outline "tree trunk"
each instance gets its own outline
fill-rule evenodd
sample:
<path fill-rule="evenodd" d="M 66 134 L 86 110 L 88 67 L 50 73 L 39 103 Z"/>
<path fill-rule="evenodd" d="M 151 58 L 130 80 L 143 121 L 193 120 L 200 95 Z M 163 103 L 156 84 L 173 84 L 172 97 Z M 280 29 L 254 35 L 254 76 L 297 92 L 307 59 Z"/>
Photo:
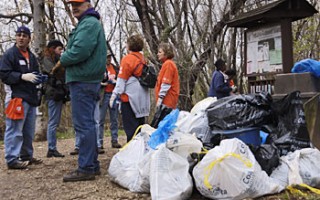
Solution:
<path fill-rule="evenodd" d="M 34 11 L 33 15 L 34 21 L 34 51 L 41 62 L 42 59 L 43 51 L 46 45 L 45 22 L 45 5 L 44 0 L 34 0 Z M 36 109 L 38 109 L 36 123 L 35 140 L 37 141 L 41 141 L 46 140 L 46 120 L 47 122 L 46 116 L 41 113 L 44 111 L 45 106 L 43 103 Z"/>

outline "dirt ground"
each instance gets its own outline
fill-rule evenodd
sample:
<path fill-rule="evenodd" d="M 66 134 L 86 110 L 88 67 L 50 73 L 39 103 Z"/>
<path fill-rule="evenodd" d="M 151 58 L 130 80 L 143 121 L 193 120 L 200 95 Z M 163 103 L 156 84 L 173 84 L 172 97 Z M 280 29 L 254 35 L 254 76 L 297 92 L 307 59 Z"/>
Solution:
<path fill-rule="evenodd" d="M 118 149 L 111 148 L 110 137 L 105 137 L 104 146 L 107 153 L 99 155 L 99 159 L 101 167 L 101 176 L 96 176 L 95 180 L 91 181 L 64 183 L 62 180 L 63 175 L 77 168 L 77 156 L 72 156 L 68 153 L 74 149 L 74 139 L 62 139 L 58 140 L 58 150 L 66 156 L 63 158 L 46 158 L 47 148 L 47 142 L 34 142 L 34 157 L 43 159 L 43 164 L 39 165 L 32 165 L 26 170 L 8 170 L 4 158 L 4 145 L 0 145 L 0 200 L 18 200 L 22 199 L 26 200 L 33 199 L 49 200 L 78 199 L 92 199 L 97 200 L 101 199 L 108 200 L 127 200 L 131 199 L 138 200 L 151 200 L 150 194 L 145 194 L 133 193 L 112 182 L 107 172 L 112 156 L 118 152 Z M 290 197 L 282 198 L 287 195 L 281 194 L 267 197 L 257 198 L 260 200 L 291 199 Z M 207 198 L 201 196 L 195 189 L 190 199 L 195 200 L 202 200 Z M 121 144 L 125 144 L 125 137 L 120 135 L 119 139 Z M 298 199 L 302 198 L 294 198 Z"/>
<path fill-rule="evenodd" d="M 26 170 L 8 170 L 4 158 L 4 146 L 0 145 L 0 199 L 40 199 L 44 200 L 59 199 L 92 199 L 97 200 L 101 199 L 112 200 L 121 200 L 132 199 L 147 200 L 151 199 L 150 194 L 143 194 L 133 193 L 110 181 L 107 170 L 112 157 L 119 150 L 111 148 L 109 137 L 106 137 L 104 143 L 106 153 L 98 155 L 101 167 L 101 176 L 96 176 L 96 180 L 92 181 L 77 182 L 71 183 L 64 183 L 62 180 L 63 175 L 68 172 L 77 168 L 77 156 L 72 156 L 68 153 L 74 149 L 74 139 L 62 139 L 58 140 L 58 150 L 66 156 L 63 158 L 46 158 L 47 148 L 47 142 L 34 142 L 34 157 L 43 159 L 43 164 L 39 165 L 32 165 Z M 205 199 L 195 192 L 191 199 Z M 120 143 L 125 144 L 125 136 L 120 136 Z"/>

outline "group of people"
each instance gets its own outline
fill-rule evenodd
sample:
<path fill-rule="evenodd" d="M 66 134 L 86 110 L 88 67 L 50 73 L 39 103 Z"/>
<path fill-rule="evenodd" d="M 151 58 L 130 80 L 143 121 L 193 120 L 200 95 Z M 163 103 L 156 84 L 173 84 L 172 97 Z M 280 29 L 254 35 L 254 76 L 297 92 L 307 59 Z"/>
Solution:
<path fill-rule="evenodd" d="M 92 180 L 100 173 L 100 164 L 98 158 L 99 149 L 103 149 L 103 135 L 106 112 L 109 108 L 111 125 L 112 147 L 118 148 L 122 147 L 118 142 L 118 107 L 120 107 L 124 130 L 129 142 L 132 138 L 134 133 L 139 126 L 146 123 L 145 119 L 150 113 L 150 90 L 141 85 L 138 78 L 142 73 L 142 69 L 147 61 L 141 52 L 144 47 L 143 38 L 139 35 L 133 35 L 127 38 L 127 54 L 121 61 L 119 74 L 111 64 L 111 55 L 107 53 L 104 31 L 100 21 L 100 14 L 94 10 L 89 0 L 68 0 L 72 7 L 73 16 L 78 19 L 78 23 L 69 36 L 65 51 L 61 54 L 65 46 L 58 40 L 53 40 L 49 42 L 44 53 L 43 68 L 41 73 L 36 56 L 30 51 L 29 46 L 31 39 L 31 31 L 25 26 L 20 26 L 16 32 L 16 43 L 2 57 L 0 67 L 0 77 L 6 88 L 6 126 L 4 143 L 5 147 L 5 157 L 8 169 L 25 169 L 31 164 L 42 164 L 42 160 L 34 157 L 32 141 L 35 133 L 36 113 L 36 108 L 39 104 L 38 85 L 46 82 L 42 73 L 48 75 L 45 97 L 48 105 L 48 126 L 47 130 L 48 142 L 48 148 L 47 157 L 65 157 L 57 150 L 56 141 L 56 130 L 60 121 L 63 103 L 70 100 L 73 124 L 76 135 L 76 145 L 78 157 L 78 168 L 63 176 L 65 182 Z M 155 128 L 159 123 L 172 109 L 177 107 L 180 88 L 178 70 L 173 60 L 174 54 L 172 46 L 163 42 L 159 47 L 157 55 L 162 64 L 157 80 L 155 92 L 157 111 L 162 113 L 151 123 Z M 100 101 L 100 94 L 101 86 L 103 86 L 104 94 Z M 12 118 L 10 114 L 22 114 L 19 118 Z"/>
<path fill-rule="evenodd" d="M 65 51 L 61 41 L 55 39 L 49 42 L 44 52 L 43 66 L 41 71 L 36 56 L 29 50 L 29 44 L 31 40 L 31 31 L 25 26 L 20 26 L 16 31 L 16 43 L 4 53 L 0 66 L 0 78 L 5 85 L 6 97 L 5 103 L 6 109 L 6 126 L 4 142 L 5 146 L 5 157 L 8 169 L 25 169 L 31 164 L 40 164 L 44 161 L 33 156 L 33 147 L 32 143 L 35 131 L 36 115 L 36 108 L 39 104 L 38 85 L 45 82 L 44 74 L 49 77 L 46 83 L 45 96 L 48 107 L 48 125 L 47 130 L 48 148 L 47 157 L 65 157 L 57 149 L 56 131 L 60 121 L 63 104 L 67 101 L 71 101 L 72 120 L 76 137 L 76 147 L 73 155 L 78 154 L 78 168 L 63 176 L 64 182 L 92 180 L 100 173 L 100 165 L 97 154 L 103 153 L 103 141 L 105 118 L 108 109 L 110 114 L 111 145 L 115 148 L 121 147 L 118 141 L 118 110 L 120 110 L 124 129 L 129 143 L 138 127 L 146 123 L 146 118 L 150 113 L 150 89 L 141 85 L 138 78 L 142 73 L 144 65 L 147 61 L 142 53 L 144 46 L 144 39 L 139 35 L 133 35 L 127 38 L 127 55 L 121 59 L 119 73 L 111 62 L 111 54 L 107 52 L 104 30 L 101 24 L 99 13 L 93 9 L 90 0 L 68 0 L 72 7 L 73 16 L 78 19 L 78 23 L 69 36 Z M 173 60 L 174 52 L 172 46 L 167 43 L 160 43 L 157 55 L 162 64 L 157 78 L 157 82 L 155 87 L 156 113 L 152 121 L 151 125 L 156 128 L 164 117 L 177 107 L 180 90 L 180 84 L 177 66 Z M 230 84 L 230 75 L 226 75 L 226 63 L 220 59 L 215 64 L 217 69 L 213 74 L 209 95 L 221 98 L 234 93 L 234 88 Z M 101 88 L 103 88 L 103 96 L 100 100 Z"/>

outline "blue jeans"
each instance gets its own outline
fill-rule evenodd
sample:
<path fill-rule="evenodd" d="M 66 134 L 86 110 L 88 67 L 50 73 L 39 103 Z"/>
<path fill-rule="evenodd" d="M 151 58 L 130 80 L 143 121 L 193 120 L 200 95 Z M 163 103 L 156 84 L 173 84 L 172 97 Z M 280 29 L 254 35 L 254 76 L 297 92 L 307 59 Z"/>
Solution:
<path fill-rule="evenodd" d="M 59 125 L 61 117 L 63 102 L 64 101 L 59 101 L 49 100 L 47 101 L 48 105 L 48 121 L 47 134 L 48 146 L 48 150 L 56 150 L 56 130 Z"/>
<path fill-rule="evenodd" d="M 79 137 L 79 146 L 78 167 L 78 171 L 84 173 L 92 174 L 100 170 L 99 162 L 98 160 L 97 143 L 96 124 L 94 116 L 95 109 L 99 98 L 99 93 L 100 83 L 92 83 L 74 82 L 70 82 L 69 85 L 71 101 L 72 117 L 73 122 L 76 134 L 76 137 Z"/>
<path fill-rule="evenodd" d="M 109 110 L 110 122 L 110 129 L 112 138 L 112 142 L 117 142 L 118 140 L 118 104 L 112 108 L 109 107 L 109 103 L 112 93 L 104 93 L 104 96 L 100 105 L 100 117 L 99 128 L 97 144 L 98 144 L 98 148 L 102 147 L 103 145 L 104 127 L 107 110 Z"/>
<path fill-rule="evenodd" d="M 96 125 L 96 129 L 97 139 L 99 135 L 99 120 L 100 116 L 98 115 L 100 115 L 99 108 L 99 101 L 97 101 L 97 102 L 94 113 L 94 117 Z M 75 133 L 75 149 L 79 149 L 80 139 L 79 135 Z M 98 145 L 98 149 L 100 147 L 102 147 Z"/>
<path fill-rule="evenodd" d="M 18 161 L 19 157 L 23 159 L 29 159 L 33 158 L 33 148 L 32 143 L 34 136 L 35 131 L 36 115 L 36 107 L 29 105 L 27 102 L 23 101 L 24 115 L 24 119 L 18 120 L 12 120 L 6 117 L 6 125 L 4 141 L 5 147 L 5 158 L 8 165 L 11 165 Z M 6 108 L 9 102 L 5 102 Z"/>

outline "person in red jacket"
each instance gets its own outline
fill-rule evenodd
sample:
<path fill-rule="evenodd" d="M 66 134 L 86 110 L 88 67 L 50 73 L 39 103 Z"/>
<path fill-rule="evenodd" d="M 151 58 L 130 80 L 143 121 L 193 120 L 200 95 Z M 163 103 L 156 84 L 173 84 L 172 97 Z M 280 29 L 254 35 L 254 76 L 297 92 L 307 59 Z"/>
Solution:
<path fill-rule="evenodd" d="M 167 43 L 161 43 L 159 46 L 157 55 L 159 60 L 163 63 L 157 79 L 157 83 L 155 89 L 156 108 L 156 112 L 151 124 L 155 128 L 157 128 L 160 121 L 168 114 L 174 109 L 176 109 L 178 102 L 180 90 L 180 86 L 178 70 L 176 65 L 172 59 L 174 58 L 174 52 L 172 46 Z"/>

